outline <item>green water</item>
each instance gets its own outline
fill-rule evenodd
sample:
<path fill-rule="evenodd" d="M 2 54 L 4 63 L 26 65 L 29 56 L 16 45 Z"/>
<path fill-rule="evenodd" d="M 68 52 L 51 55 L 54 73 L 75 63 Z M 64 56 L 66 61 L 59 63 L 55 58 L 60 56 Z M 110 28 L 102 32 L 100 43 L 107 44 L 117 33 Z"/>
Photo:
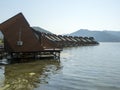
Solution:
<path fill-rule="evenodd" d="M 100 43 L 100 45 L 96 46 L 86 46 L 67 48 L 63 49 L 61 53 L 61 57 L 60 62 L 55 60 L 43 60 L 35 61 L 27 63 L 22 63 L 0 66 L 0 90 L 120 90 L 120 43 Z"/>
<path fill-rule="evenodd" d="M 37 61 L 26 63 L 21 63 L 8 65 L 4 66 L 0 66 L 2 70 L 0 71 L 1 77 L 0 75 L 1 79 L 1 86 L 0 90 L 33 90 L 35 88 L 41 86 L 38 84 L 48 83 L 48 80 L 51 75 L 55 73 L 57 73 L 57 72 L 60 68 L 60 62 L 55 60 L 39 60 L 41 61 Z"/>

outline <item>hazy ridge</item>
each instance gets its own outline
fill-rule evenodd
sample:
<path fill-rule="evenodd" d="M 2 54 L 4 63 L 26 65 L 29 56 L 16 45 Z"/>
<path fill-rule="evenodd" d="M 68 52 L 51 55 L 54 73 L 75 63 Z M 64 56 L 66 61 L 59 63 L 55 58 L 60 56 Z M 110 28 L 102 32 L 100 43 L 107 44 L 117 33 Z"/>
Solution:
<path fill-rule="evenodd" d="M 74 36 L 78 36 L 89 37 L 94 37 L 97 41 L 102 42 L 120 42 L 120 31 L 113 31 L 115 30 L 110 31 L 112 30 L 108 31 L 107 30 L 101 31 L 93 31 L 86 29 L 81 29 L 72 33 L 66 35 Z"/>
<path fill-rule="evenodd" d="M 53 33 L 40 27 L 35 26 L 31 27 L 36 30 L 41 32 L 48 33 L 52 34 Z"/>

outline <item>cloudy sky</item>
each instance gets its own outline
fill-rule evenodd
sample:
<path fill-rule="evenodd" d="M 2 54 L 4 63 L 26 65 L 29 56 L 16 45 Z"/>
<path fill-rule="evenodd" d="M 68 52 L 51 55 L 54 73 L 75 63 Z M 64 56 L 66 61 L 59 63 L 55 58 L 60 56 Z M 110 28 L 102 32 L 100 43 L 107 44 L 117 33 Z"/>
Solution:
<path fill-rule="evenodd" d="M 15 15 L 20 12 L 22 12 L 28 21 L 31 26 L 38 26 L 50 31 L 56 34 L 60 34 L 71 33 L 77 30 L 81 29 L 100 30 L 116 30 L 116 31 L 120 30 L 120 0 L 0 0 L 0 12 L 1 10 L 0 17 L 0 23 Z"/>

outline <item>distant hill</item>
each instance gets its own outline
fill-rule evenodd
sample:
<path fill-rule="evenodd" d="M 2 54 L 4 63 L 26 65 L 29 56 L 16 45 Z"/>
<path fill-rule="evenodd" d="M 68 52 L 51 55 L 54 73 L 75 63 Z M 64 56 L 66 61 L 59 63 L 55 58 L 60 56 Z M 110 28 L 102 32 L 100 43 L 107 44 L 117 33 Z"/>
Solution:
<path fill-rule="evenodd" d="M 41 32 L 53 34 L 53 33 L 40 27 L 35 26 L 31 27 L 36 30 Z M 3 38 L 3 35 L 1 31 L 0 32 L 0 38 Z"/>
<path fill-rule="evenodd" d="M 41 32 L 48 33 L 52 34 L 53 33 L 40 27 L 35 26 L 31 27 L 36 30 Z"/>
<path fill-rule="evenodd" d="M 120 42 L 120 31 L 93 31 L 86 29 L 81 29 L 79 30 L 74 32 L 70 34 L 66 34 L 72 36 L 77 36 L 90 37 L 94 37 L 95 39 L 96 40 L 100 42 Z"/>

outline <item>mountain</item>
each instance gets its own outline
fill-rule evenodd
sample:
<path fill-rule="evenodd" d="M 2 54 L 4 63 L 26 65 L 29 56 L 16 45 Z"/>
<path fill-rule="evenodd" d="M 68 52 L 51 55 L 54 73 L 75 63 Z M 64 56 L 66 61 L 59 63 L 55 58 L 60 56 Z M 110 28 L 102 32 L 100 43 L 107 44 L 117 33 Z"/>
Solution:
<path fill-rule="evenodd" d="M 53 33 L 40 27 L 35 26 L 31 27 L 36 30 L 41 32 L 53 34 Z M 0 32 L 0 38 L 3 38 L 3 35 L 1 31 Z"/>
<path fill-rule="evenodd" d="M 31 27 L 36 30 L 41 32 L 48 33 L 52 34 L 53 33 L 40 27 L 35 26 Z"/>
<path fill-rule="evenodd" d="M 93 31 L 86 29 L 81 29 L 79 30 L 74 32 L 70 34 L 68 34 L 66 35 L 73 36 L 77 36 L 90 37 L 94 37 L 95 39 L 96 40 L 100 42 L 120 42 L 120 31 Z"/>

